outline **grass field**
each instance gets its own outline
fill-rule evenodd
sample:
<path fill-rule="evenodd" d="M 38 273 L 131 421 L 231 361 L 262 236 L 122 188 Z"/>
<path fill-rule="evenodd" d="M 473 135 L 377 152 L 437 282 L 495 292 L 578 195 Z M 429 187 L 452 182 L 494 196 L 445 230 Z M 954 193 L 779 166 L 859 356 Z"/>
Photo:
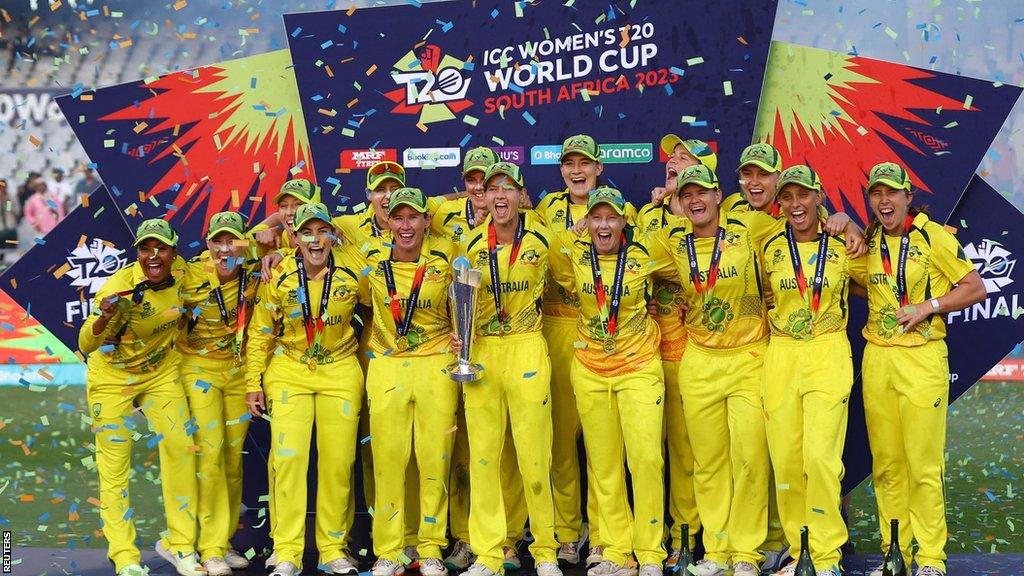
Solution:
<path fill-rule="evenodd" d="M 93 464 L 94 448 L 85 410 L 84 386 L 50 387 L 39 393 L 12 387 L 0 388 L 0 527 L 12 531 L 14 546 L 63 547 L 103 547 L 105 543 L 98 535 L 97 480 Z M 1021 474 L 1024 469 L 1024 384 L 981 382 L 951 408 L 947 457 L 947 494 L 951 539 L 948 552 L 1024 552 L 1024 505 L 1019 494 Z M 131 492 L 137 529 L 142 542 L 154 542 L 163 528 L 155 448 L 146 448 L 150 434 L 141 415 L 137 419 Z M 859 553 L 875 551 L 878 535 L 875 505 L 869 480 L 864 482 L 853 495 L 851 534 Z"/>

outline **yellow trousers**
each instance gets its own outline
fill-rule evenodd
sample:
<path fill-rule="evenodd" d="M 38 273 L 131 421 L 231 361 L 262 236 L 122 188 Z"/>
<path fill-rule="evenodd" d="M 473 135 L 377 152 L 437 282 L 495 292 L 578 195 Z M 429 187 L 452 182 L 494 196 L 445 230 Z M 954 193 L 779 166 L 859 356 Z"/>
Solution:
<path fill-rule="evenodd" d="M 766 536 L 769 455 L 760 396 L 767 339 L 750 345 L 722 350 L 705 348 L 689 341 L 678 371 L 683 408 L 693 444 L 694 464 L 693 482 L 699 514 L 704 527 L 703 540 L 707 558 L 721 565 L 745 561 L 757 565 L 763 560 L 758 550 Z"/>
<path fill-rule="evenodd" d="M 379 356 L 371 359 L 365 386 L 369 400 L 371 441 L 374 459 L 375 503 L 373 515 L 373 538 L 375 555 L 399 562 L 405 534 L 405 486 L 408 463 L 414 451 L 419 470 L 419 493 L 418 552 L 422 558 L 440 558 L 440 551 L 447 545 L 446 534 L 448 515 L 448 481 L 456 419 L 458 387 L 448 376 L 446 368 L 454 360 L 448 353 L 422 357 L 403 357 Z"/>
<path fill-rule="evenodd" d="M 141 408 L 146 417 L 150 431 L 147 442 L 158 449 L 161 474 L 161 484 L 167 531 L 163 537 L 164 546 L 174 553 L 189 554 L 194 553 L 197 532 L 198 494 L 196 474 L 196 448 L 193 444 L 191 414 L 181 382 L 177 357 L 172 355 L 173 361 L 168 360 L 167 367 L 152 374 L 137 375 L 106 367 L 87 370 L 87 399 L 96 440 L 96 465 L 99 476 L 100 512 L 104 534 L 108 542 L 108 556 L 118 572 L 128 565 L 140 563 L 140 553 L 135 544 L 134 510 L 129 499 L 129 479 L 131 472 L 131 452 L 135 430 L 130 418 L 136 406 Z"/>
<path fill-rule="evenodd" d="M 501 547 L 507 544 L 509 526 L 506 516 L 508 505 L 504 500 L 503 489 L 507 483 L 505 470 L 509 467 L 502 456 L 506 453 L 506 430 L 511 429 L 514 443 L 520 450 L 513 449 L 524 484 L 530 487 L 524 494 L 534 540 L 529 549 L 536 563 L 557 562 L 556 551 L 558 546 L 554 533 L 554 508 L 550 477 L 552 432 L 550 378 L 546 344 L 540 333 L 479 338 L 473 355 L 484 368 L 481 380 L 462 386 L 471 456 L 470 469 L 472 481 L 470 517 L 470 543 L 480 562 L 496 573 L 501 570 L 504 556 Z"/>
<path fill-rule="evenodd" d="M 553 425 L 552 466 L 551 474 L 555 507 L 555 528 L 558 541 L 565 543 L 578 541 L 583 530 L 583 518 L 581 512 L 581 482 L 577 441 L 582 430 L 570 372 L 574 359 L 574 344 L 579 338 L 575 318 L 567 318 L 544 316 L 542 332 L 547 344 L 551 367 L 552 413 Z M 598 501 L 591 481 L 587 487 L 587 516 L 589 523 L 589 537 L 591 548 L 602 545 L 598 523 Z M 589 455 L 587 461 L 588 479 L 593 477 Z"/>
<path fill-rule="evenodd" d="M 313 426 L 316 425 L 317 479 L 315 534 L 320 565 L 346 556 L 350 515 L 348 508 L 353 488 L 353 467 L 360 409 L 362 405 L 362 373 L 355 356 L 350 355 L 334 363 L 320 366 L 314 372 L 302 364 L 281 356 L 274 359 L 264 378 L 264 387 L 271 423 L 271 446 L 273 461 L 275 511 L 279 516 L 274 525 L 274 543 L 278 561 L 293 563 L 301 568 L 304 545 L 307 508 L 307 478 Z"/>
<path fill-rule="evenodd" d="M 650 564 L 661 566 L 666 557 L 662 542 L 664 527 L 664 464 L 662 443 L 665 389 L 660 358 L 656 357 L 643 370 L 619 376 L 611 377 L 595 374 L 574 359 L 571 375 L 592 472 L 590 482 L 595 488 L 599 512 L 598 518 L 605 559 L 624 566 L 634 555 L 641 565 Z M 623 460 L 627 461 L 632 480 L 634 507 L 631 513 L 626 491 Z"/>
<path fill-rule="evenodd" d="M 245 400 L 244 370 L 232 359 L 212 359 L 194 355 L 185 355 L 181 365 L 181 378 L 197 428 L 193 436 L 199 450 L 197 462 L 198 478 L 198 513 L 199 527 L 198 550 L 204 560 L 216 557 L 223 557 L 237 528 L 241 509 L 242 487 L 242 450 L 249 422 Z"/>
<path fill-rule="evenodd" d="M 841 557 L 840 547 L 847 541 L 847 529 L 840 512 L 841 480 L 844 474 L 842 459 L 848 416 L 848 401 L 853 379 L 850 344 L 844 332 L 817 336 L 811 341 L 802 341 L 772 336 L 765 361 L 762 397 L 765 411 L 769 449 L 774 469 L 780 518 L 794 558 L 800 554 L 800 529 L 806 524 L 810 531 L 810 551 L 815 568 L 820 571 L 838 567 Z"/>
<path fill-rule="evenodd" d="M 867 343 L 863 360 L 863 390 L 868 436 L 873 459 L 873 479 L 879 513 L 883 553 L 887 553 L 890 540 L 890 520 L 899 519 L 900 543 L 905 560 L 910 563 L 912 542 L 916 539 L 918 546 L 916 560 L 919 566 L 931 566 L 945 572 L 947 530 L 944 497 L 944 457 L 949 380 L 946 342 L 939 340 L 915 347 L 883 346 Z"/>
<path fill-rule="evenodd" d="M 679 387 L 679 361 L 662 361 L 665 384 L 665 442 L 667 450 L 669 493 L 668 499 L 669 515 L 673 522 L 670 533 L 671 548 L 682 548 L 682 525 L 687 524 L 689 528 L 687 536 L 688 544 L 692 550 L 695 545 L 695 537 L 701 526 L 693 485 L 694 463 L 693 450 L 683 411 L 683 405 Z"/>

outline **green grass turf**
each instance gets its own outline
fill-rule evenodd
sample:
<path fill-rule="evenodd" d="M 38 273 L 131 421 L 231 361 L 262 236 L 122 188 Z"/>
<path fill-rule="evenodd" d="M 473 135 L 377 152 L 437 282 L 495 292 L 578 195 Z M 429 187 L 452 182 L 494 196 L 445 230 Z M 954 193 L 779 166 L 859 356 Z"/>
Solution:
<path fill-rule="evenodd" d="M 98 509 L 88 499 L 98 497 L 97 477 L 91 463 L 94 455 L 93 437 L 84 419 L 87 415 L 83 386 L 51 387 L 39 392 L 10 387 L 0 388 L 0 439 L 0 527 L 12 531 L 14 545 L 46 547 L 104 547 L 106 542 L 95 535 L 99 525 Z M 951 537 L 948 552 L 1024 552 L 1024 510 L 1019 493 L 1021 472 L 1024 466 L 1024 384 L 982 382 L 951 407 L 947 453 L 947 503 Z M 151 435 L 143 418 L 137 416 L 133 459 L 131 495 L 138 534 L 145 546 L 154 542 L 165 527 L 159 502 L 160 491 L 155 448 L 146 447 Z M 876 551 L 878 534 L 875 503 L 869 480 L 864 482 L 852 496 L 851 535 L 859 553 Z"/>

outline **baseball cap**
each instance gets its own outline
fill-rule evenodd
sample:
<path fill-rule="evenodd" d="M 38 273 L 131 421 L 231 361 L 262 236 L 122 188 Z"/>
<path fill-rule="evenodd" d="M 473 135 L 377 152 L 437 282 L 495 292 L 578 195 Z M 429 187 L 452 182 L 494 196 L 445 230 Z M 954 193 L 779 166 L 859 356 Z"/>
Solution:
<path fill-rule="evenodd" d="M 782 161 L 781 156 L 777 150 L 769 144 L 765 143 L 755 143 L 745 148 L 741 154 L 738 170 L 748 165 L 752 164 L 769 172 L 782 172 Z"/>
<path fill-rule="evenodd" d="M 618 215 L 624 215 L 625 211 L 625 200 L 619 190 L 606 186 L 602 186 L 590 192 L 587 205 L 588 214 L 594 207 L 600 204 L 606 204 L 612 207 Z"/>
<path fill-rule="evenodd" d="M 904 168 L 898 164 L 891 162 L 883 162 L 874 166 L 870 172 L 868 182 L 868 190 L 877 184 L 883 184 L 894 189 L 900 189 L 911 190 L 911 182 L 909 176 Z"/>
<path fill-rule="evenodd" d="M 796 184 L 805 188 L 821 192 L 821 182 L 816 172 L 806 165 L 795 165 L 783 171 L 777 185 L 777 191 L 781 191 L 787 184 Z"/>
<path fill-rule="evenodd" d="M 226 211 L 214 214 L 209 221 L 209 230 L 206 236 L 207 240 L 211 239 L 221 232 L 227 232 L 239 239 L 245 238 L 245 224 L 243 218 L 236 212 Z"/>
<path fill-rule="evenodd" d="M 133 245 L 137 246 L 147 239 L 154 238 L 172 247 L 177 246 L 178 236 L 169 223 L 159 218 L 154 218 L 143 221 L 136 230 L 136 239 Z"/>
<path fill-rule="evenodd" d="M 674 152 L 676 145 L 683 145 L 687 152 L 693 156 L 702 164 L 708 167 L 711 171 L 715 171 L 717 167 L 717 155 L 705 141 L 697 139 L 692 139 L 684 140 L 674 134 L 668 134 L 661 139 L 660 146 L 661 150 L 667 155 L 671 156 Z"/>
<path fill-rule="evenodd" d="M 512 179 L 521 189 L 524 185 L 524 179 L 518 166 L 508 162 L 496 162 L 488 167 L 485 174 L 485 183 L 489 181 L 492 177 L 499 175 L 505 175 Z"/>
<path fill-rule="evenodd" d="M 476 170 L 486 171 L 492 164 L 498 163 L 500 159 L 496 153 L 491 149 L 487 147 L 476 147 L 467 152 L 463 161 L 462 174 L 464 176 L 471 171 Z"/>
<path fill-rule="evenodd" d="M 562 149 L 560 156 L 560 161 L 564 159 L 568 154 L 577 153 L 595 161 L 600 161 L 600 151 L 597 143 L 591 136 L 580 134 L 568 138 L 563 142 Z"/>
<path fill-rule="evenodd" d="M 419 188 L 405 187 L 397 190 L 391 194 L 388 204 L 389 212 L 393 212 L 399 205 L 406 205 L 421 213 L 425 213 L 428 211 L 426 199 L 422 191 Z"/>
<path fill-rule="evenodd" d="M 294 226 L 297 231 L 300 228 L 306 223 L 312 220 L 317 219 L 321 220 L 329 224 L 331 223 L 331 217 L 327 208 L 323 203 L 317 202 L 313 202 L 302 205 L 298 208 L 294 217 Z"/>
<path fill-rule="evenodd" d="M 317 191 L 317 187 L 311 182 L 305 179 L 293 179 L 285 182 L 282 186 L 279 192 L 274 198 L 274 203 L 278 203 L 286 195 L 292 196 L 298 199 L 304 203 L 312 202 Z"/>
<path fill-rule="evenodd" d="M 681 190 L 686 184 L 696 184 L 705 189 L 713 189 L 719 187 L 719 181 L 713 171 L 703 164 L 698 164 L 686 168 L 677 178 L 677 192 Z"/>
<path fill-rule="evenodd" d="M 396 162 L 390 161 L 383 161 L 375 164 L 368 169 L 366 182 L 367 190 L 373 191 L 388 179 L 392 179 L 399 183 L 399 185 L 404 187 L 406 183 L 406 176 L 404 167 Z"/>

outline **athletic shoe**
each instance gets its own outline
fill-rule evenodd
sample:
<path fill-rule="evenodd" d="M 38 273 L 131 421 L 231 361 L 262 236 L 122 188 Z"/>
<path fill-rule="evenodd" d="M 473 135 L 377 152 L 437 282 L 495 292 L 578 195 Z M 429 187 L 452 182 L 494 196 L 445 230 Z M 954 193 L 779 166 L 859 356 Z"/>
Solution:
<path fill-rule="evenodd" d="M 914 576 L 946 576 L 942 571 L 935 567 L 929 566 L 919 567 Z"/>
<path fill-rule="evenodd" d="M 760 572 L 756 566 L 752 563 L 744 561 L 740 561 L 735 564 L 733 568 L 733 576 L 759 576 Z"/>
<path fill-rule="evenodd" d="M 504 554 L 503 567 L 504 571 L 513 571 L 520 570 L 522 566 L 521 560 L 518 555 L 516 549 L 511 547 L 506 546 L 502 548 Z"/>
<path fill-rule="evenodd" d="M 464 572 L 463 572 L 461 576 L 496 576 L 496 573 L 483 564 L 478 563 L 474 563 Z"/>
<path fill-rule="evenodd" d="M 449 569 L 456 570 L 464 570 L 475 561 L 476 556 L 474 555 L 470 546 L 467 541 L 457 540 L 448 557 L 444 559 L 444 563 Z"/>
<path fill-rule="evenodd" d="M 285 561 L 276 565 L 270 576 L 298 576 L 301 574 L 301 570 L 296 565 L 291 562 Z"/>
<path fill-rule="evenodd" d="M 637 570 L 633 567 L 618 565 L 611 561 L 602 561 L 592 568 L 588 569 L 587 576 L 637 576 Z"/>
<path fill-rule="evenodd" d="M 714 561 L 707 559 L 702 559 L 694 564 L 689 570 L 694 576 L 724 576 L 726 573 L 727 566 L 718 564 Z"/>
<path fill-rule="evenodd" d="M 672 548 L 668 557 L 665 563 L 665 570 L 674 570 L 679 560 L 682 551 L 678 548 Z"/>
<path fill-rule="evenodd" d="M 797 562 L 794 560 L 773 574 L 775 576 L 794 576 Z"/>
<path fill-rule="evenodd" d="M 573 567 L 580 563 L 580 552 L 584 544 L 589 539 L 589 527 L 585 523 L 577 541 L 561 543 L 557 553 L 557 560 L 561 567 Z"/>
<path fill-rule="evenodd" d="M 784 545 L 781 549 L 775 550 L 764 550 L 760 552 L 766 557 L 761 567 L 761 571 L 777 571 L 782 569 L 786 561 L 791 558 L 788 545 Z"/>
<path fill-rule="evenodd" d="M 563 576 L 562 570 L 558 567 L 557 563 L 551 562 L 541 562 L 535 566 L 536 576 Z"/>
<path fill-rule="evenodd" d="M 336 575 L 354 576 L 358 574 L 358 569 L 355 563 L 348 557 L 340 557 L 327 563 L 327 566 L 330 572 Z"/>
<path fill-rule="evenodd" d="M 213 557 L 203 562 L 203 566 L 206 570 L 209 576 L 228 576 L 232 574 L 232 570 L 223 557 Z"/>
<path fill-rule="evenodd" d="M 422 576 L 447 576 L 447 569 L 440 559 L 434 558 L 424 558 L 419 561 L 419 571 Z"/>
<path fill-rule="evenodd" d="M 586 566 L 588 570 L 604 562 L 603 555 L 604 546 L 597 546 L 590 549 L 586 561 Z"/>
<path fill-rule="evenodd" d="M 278 563 L 276 552 L 272 551 L 270 555 L 266 559 L 264 564 L 267 570 L 272 570 Z"/>
<path fill-rule="evenodd" d="M 233 549 L 230 548 L 225 551 L 224 559 L 230 568 L 239 570 L 248 568 L 250 564 L 249 560 L 243 555 Z"/>
<path fill-rule="evenodd" d="M 131 564 L 124 567 L 119 571 L 117 572 L 117 576 L 148 576 L 149 572 L 148 567 L 144 567 L 139 564 Z"/>
<path fill-rule="evenodd" d="M 884 562 L 875 567 L 874 569 L 867 573 L 867 576 L 882 576 L 884 571 Z"/>
<path fill-rule="evenodd" d="M 382 558 L 379 558 L 374 564 L 371 570 L 372 576 L 401 576 L 405 571 L 405 567 L 402 563 Z"/>
<path fill-rule="evenodd" d="M 664 576 L 664 572 L 661 566 L 652 564 L 645 564 L 640 567 L 639 572 L 639 576 Z"/>
<path fill-rule="evenodd" d="M 402 561 L 405 565 L 406 568 L 415 570 L 419 568 L 419 563 L 420 557 L 418 552 L 416 546 L 406 546 L 402 552 L 408 560 L 406 564 L 404 558 Z"/>
<path fill-rule="evenodd" d="M 181 576 L 201 576 L 207 574 L 199 560 L 199 556 L 194 552 L 183 554 L 173 552 L 165 548 L 161 539 L 156 543 L 155 550 L 158 555 L 175 567 L 176 572 Z"/>

